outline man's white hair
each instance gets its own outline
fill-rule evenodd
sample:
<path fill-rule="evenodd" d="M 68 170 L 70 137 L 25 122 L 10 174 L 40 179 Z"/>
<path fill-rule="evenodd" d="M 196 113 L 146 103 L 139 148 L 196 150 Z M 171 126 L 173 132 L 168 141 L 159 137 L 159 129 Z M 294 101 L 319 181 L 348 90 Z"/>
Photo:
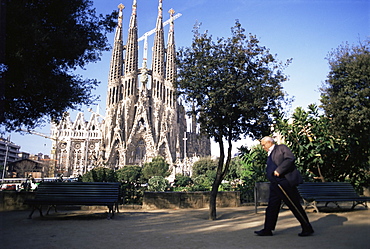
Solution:
<path fill-rule="evenodd" d="M 271 137 L 267 136 L 265 137 L 260 141 L 268 141 L 274 143 L 275 143 L 275 140 Z"/>

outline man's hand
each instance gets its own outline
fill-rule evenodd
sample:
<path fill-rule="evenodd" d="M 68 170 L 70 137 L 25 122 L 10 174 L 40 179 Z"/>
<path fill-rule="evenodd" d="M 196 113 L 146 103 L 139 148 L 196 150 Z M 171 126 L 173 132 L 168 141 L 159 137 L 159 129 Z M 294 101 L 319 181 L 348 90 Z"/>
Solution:
<path fill-rule="evenodd" d="M 279 176 L 281 175 L 276 171 L 274 171 L 274 176 L 280 177 Z"/>

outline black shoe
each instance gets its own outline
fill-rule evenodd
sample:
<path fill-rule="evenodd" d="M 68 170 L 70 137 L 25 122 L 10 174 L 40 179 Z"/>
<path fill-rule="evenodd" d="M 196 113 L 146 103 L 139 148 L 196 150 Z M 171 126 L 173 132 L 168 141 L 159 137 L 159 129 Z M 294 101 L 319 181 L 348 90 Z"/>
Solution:
<path fill-rule="evenodd" d="M 309 230 L 304 230 L 300 233 L 297 235 L 302 237 L 311 236 L 314 232 L 314 230 L 312 228 Z"/>
<path fill-rule="evenodd" d="M 273 236 L 273 234 L 271 230 L 265 230 L 263 229 L 259 231 L 255 231 L 253 232 L 259 236 Z"/>

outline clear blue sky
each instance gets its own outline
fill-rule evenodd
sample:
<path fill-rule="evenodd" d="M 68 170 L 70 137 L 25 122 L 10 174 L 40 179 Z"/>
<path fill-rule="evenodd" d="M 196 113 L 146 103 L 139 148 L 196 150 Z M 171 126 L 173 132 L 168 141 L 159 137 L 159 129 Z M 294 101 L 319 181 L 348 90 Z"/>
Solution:
<path fill-rule="evenodd" d="M 256 35 L 262 45 L 270 49 L 271 54 L 277 54 L 277 58 L 282 61 L 292 58 L 292 62 L 285 72 L 291 79 L 283 85 L 285 90 L 290 96 L 295 98 L 292 109 L 300 106 L 305 108 L 312 103 L 319 104 L 319 88 L 326 78 L 329 71 L 329 67 L 326 59 L 327 53 L 344 42 L 354 44 L 361 40 L 370 38 L 370 1 L 366 0 L 226 0 L 163 0 L 164 21 L 169 18 L 168 10 L 172 8 L 183 15 L 175 21 L 175 38 L 177 48 L 190 46 L 193 36 L 192 30 L 197 21 L 202 23 L 201 30 L 206 30 L 214 37 L 231 37 L 230 28 L 234 26 L 237 18 L 246 32 Z M 87 70 L 79 72 L 86 78 L 95 78 L 102 82 L 94 93 L 100 96 L 100 113 L 105 114 L 105 101 L 108 75 L 111 52 L 105 52 L 101 61 L 88 66 Z M 157 12 L 158 0 L 137 0 L 138 30 L 140 36 L 155 27 Z M 21 150 L 34 154 L 39 153 L 50 154 L 51 146 L 51 141 L 47 139 L 33 135 L 25 135 L 11 134 L 11 140 L 21 146 Z M 94 4 L 98 13 L 106 14 L 117 8 L 118 4 L 123 3 L 125 7 L 124 12 L 124 30 L 127 30 L 129 18 L 131 13 L 132 0 L 94 0 Z M 50 125 L 35 130 L 50 135 Z M 151 53 L 152 42 L 149 38 L 148 54 Z M 115 34 L 111 33 L 109 39 L 111 45 Z M 85 118 L 89 119 L 91 113 L 85 112 Z M 246 141 L 236 144 L 239 146 Z M 123 39 L 127 38 L 126 32 Z M 142 42 L 138 45 L 142 48 Z M 168 26 L 164 29 L 168 31 Z M 92 108 L 96 110 L 96 106 Z"/>

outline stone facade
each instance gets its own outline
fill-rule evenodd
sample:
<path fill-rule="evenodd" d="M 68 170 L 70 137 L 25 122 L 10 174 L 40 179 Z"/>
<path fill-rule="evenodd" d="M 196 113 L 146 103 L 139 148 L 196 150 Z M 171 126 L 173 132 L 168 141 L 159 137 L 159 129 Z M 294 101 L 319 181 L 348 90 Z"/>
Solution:
<path fill-rule="evenodd" d="M 97 165 L 100 154 L 100 149 L 102 137 L 102 126 L 103 124 L 99 119 L 97 114 L 92 114 L 89 121 L 86 121 L 83 113 L 78 113 L 75 121 L 71 121 L 68 113 L 64 120 L 57 125 L 53 124 L 52 125 L 53 150 L 52 148 L 53 161 L 49 166 L 53 168 L 54 175 L 75 176 L 81 175 L 95 167 Z"/>
<path fill-rule="evenodd" d="M 92 114 L 89 122 L 83 121 L 83 113 L 79 115 L 74 123 L 69 120 L 61 122 L 58 126 L 54 126 L 52 132 L 55 139 L 56 172 L 71 175 L 79 175 L 98 165 L 102 165 L 114 169 L 118 169 L 126 165 L 142 165 L 157 156 L 163 156 L 175 171 L 190 174 L 189 163 L 195 158 L 211 155 L 210 140 L 200 135 L 197 129 L 197 125 L 194 118 L 188 132 L 185 110 L 178 99 L 174 83 L 176 76 L 174 28 L 174 11 L 170 9 L 170 25 L 166 48 L 164 38 L 162 0 L 159 0 L 158 13 L 154 35 L 154 40 L 151 69 L 147 65 L 147 59 L 144 51 L 144 58 L 139 68 L 139 42 L 137 22 L 137 1 L 133 0 L 126 45 L 123 40 L 123 4 L 118 5 L 119 11 L 118 24 L 116 29 L 108 80 L 108 85 L 105 116 L 103 121 L 99 121 L 99 114 Z"/>

